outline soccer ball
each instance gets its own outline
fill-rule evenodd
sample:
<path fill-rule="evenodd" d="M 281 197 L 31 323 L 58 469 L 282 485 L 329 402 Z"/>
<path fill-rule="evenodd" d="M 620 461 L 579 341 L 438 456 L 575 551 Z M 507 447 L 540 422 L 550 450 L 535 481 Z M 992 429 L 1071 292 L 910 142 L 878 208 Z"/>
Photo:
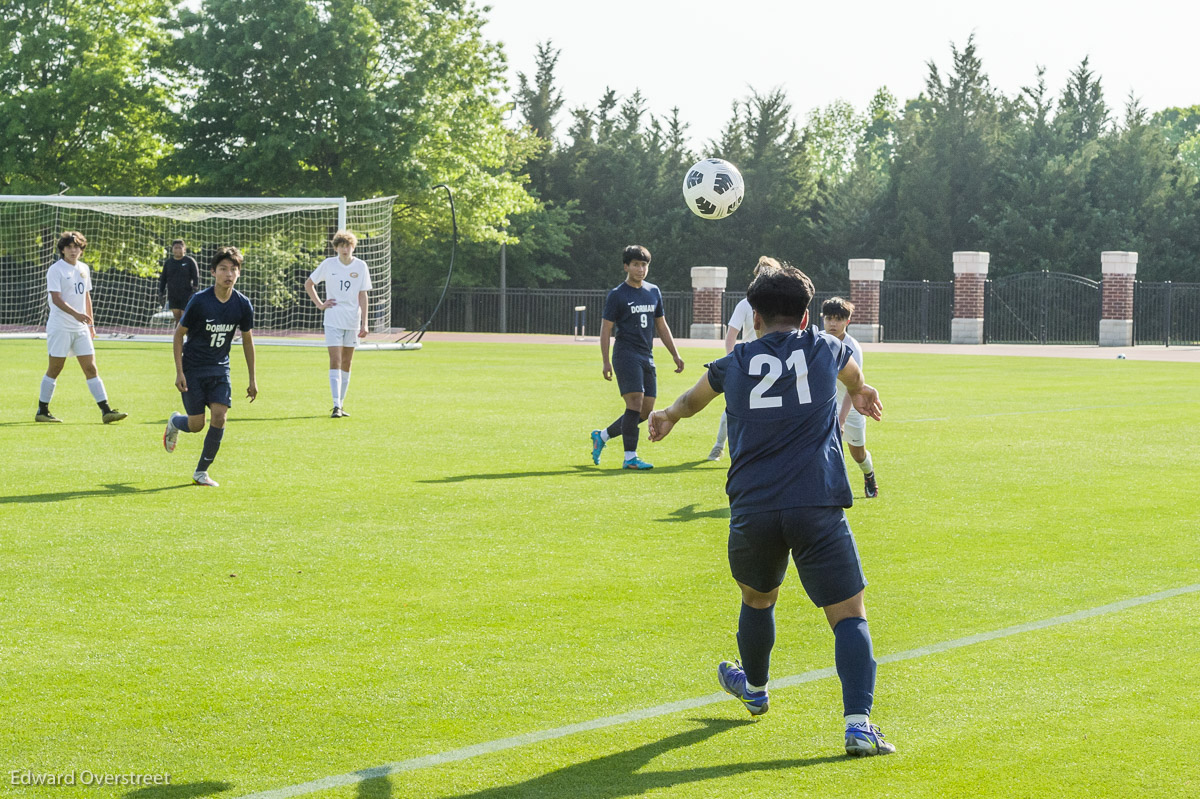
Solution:
<path fill-rule="evenodd" d="M 722 159 L 711 158 L 699 161 L 686 171 L 683 183 L 683 196 L 688 207 L 698 216 L 705 219 L 719 219 L 730 215 L 738 208 L 744 198 L 744 182 L 736 166 Z"/>

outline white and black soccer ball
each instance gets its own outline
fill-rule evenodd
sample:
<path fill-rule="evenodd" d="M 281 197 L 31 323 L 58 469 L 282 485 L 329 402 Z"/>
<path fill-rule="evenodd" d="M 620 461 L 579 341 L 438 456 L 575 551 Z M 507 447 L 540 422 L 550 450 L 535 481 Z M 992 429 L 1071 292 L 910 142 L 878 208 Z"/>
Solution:
<path fill-rule="evenodd" d="M 740 205 L 744 196 L 744 183 L 741 175 L 734 165 L 722 159 L 711 158 L 699 161 L 687 170 L 683 182 L 683 195 L 688 208 L 699 217 L 706 219 L 720 219 L 733 213 Z"/>

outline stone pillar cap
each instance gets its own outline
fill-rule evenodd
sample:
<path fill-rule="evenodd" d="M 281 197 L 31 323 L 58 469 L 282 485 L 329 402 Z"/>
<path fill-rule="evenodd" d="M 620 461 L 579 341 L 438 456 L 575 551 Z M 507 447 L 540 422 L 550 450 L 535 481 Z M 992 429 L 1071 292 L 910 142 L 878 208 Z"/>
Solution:
<path fill-rule="evenodd" d="M 692 289 L 709 288 L 723 289 L 726 287 L 728 271 L 727 267 L 721 266 L 699 266 L 691 268 Z"/>
<path fill-rule="evenodd" d="M 980 274 L 987 275 L 990 261 L 990 253 L 982 251 L 956 251 L 952 253 L 953 265 L 953 273 L 958 274 Z"/>
<path fill-rule="evenodd" d="M 850 281 L 882 281 L 885 269 L 885 259 L 850 259 L 848 263 L 849 277 Z"/>
<path fill-rule="evenodd" d="M 1102 274 L 1135 274 L 1138 261 L 1138 253 L 1123 251 L 1101 251 Z"/>

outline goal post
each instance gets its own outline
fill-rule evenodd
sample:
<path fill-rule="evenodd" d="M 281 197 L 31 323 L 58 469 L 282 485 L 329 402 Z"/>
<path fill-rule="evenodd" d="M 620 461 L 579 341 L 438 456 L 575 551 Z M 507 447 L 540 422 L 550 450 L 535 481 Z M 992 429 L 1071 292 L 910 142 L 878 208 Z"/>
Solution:
<path fill-rule="evenodd" d="M 59 256 L 54 247 L 62 231 L 79 230 L 89 243 L 81 259 L 91 267 L 97 334 L 123 337 L 169 333 L 174 323 L 159 299 L 158 284 L 163 260 L 171 255 L 171 241 L 181 239 L 200 266 L 201 289 L 212 284 L 209 262 L 219 246 L 238 246 L 245 258 L 237 288 L 254 304 L 256 329 L 270 335 L 293 335 L 321 331 L 323 314 L 304 293 L 304 281 L 322 260 L 336 254 L 329 241 L 338 229 L 349 229 L 359 239 L 354 255 L 367 263 L 373 287 L 368 295 L 368 329 L 385 333 L 391 328 L 391 227 L 394 196 L 349 202 L 344 198 L 97 197 L 21 195 L 0 196 L 0 333 L 16 334 L 40 332 L 48 315 L 45 272 Z"/>

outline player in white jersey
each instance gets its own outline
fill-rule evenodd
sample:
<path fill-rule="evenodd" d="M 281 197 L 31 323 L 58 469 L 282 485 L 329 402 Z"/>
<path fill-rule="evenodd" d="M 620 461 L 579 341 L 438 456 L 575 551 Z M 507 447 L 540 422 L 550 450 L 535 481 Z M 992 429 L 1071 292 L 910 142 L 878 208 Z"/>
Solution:
<path fill-rule="evenodd" d="M 55 424 L 61 421 L 50 412 L 49 405 L 55 390 L 57 378 L 64 367 L 67 357 L 75 355 L 87 381 L 88 388 L 99 406 L 104 424 L 118 422 L 128 415 L 112 408 L 108 404 L 106 391 L 95 364 L 93 309 L 91 295 L 90 268 L 80 258 L 87 244 L 86 238 L 79 232 L 69 231 L 62 234 L 56 246 L 61 258 L 49 267 L 47 274 L 47 292 L 49 311 L 46 327 L 49 364 L 40 386 L 38 410 L 34 421 Z"/>
<path fill-rule="evenodd" d="M 837 405 L 844 438 L 852 457 L 864 474 L 865 497 L 872 499 L 879 494 L 870 452 L 866 448 L 866 419 L 854 409 L 844 387 L 838 384 Z M 847 347 L 861 370 L 864 365 L 861 344 L 845 331 L 855 307 L 853 303 L 840 297 L 833 297 L 823 303 L 821 308 L 824 330 L 842 341 Z"/>
<path fill-rule="evenodd" d="M 350 380 L 351 364 L 358 338 L 367 335 L 368 292 L 372 287 L 367 263 L 352 255 L 358 241 L 353 233 L 342 230 L 333 235 L 332 244 L 338 255 L 324 260 L 304 283 L 306 291 L 316 306 L 324 311 L 325 339 L 329 354 L 329 381 L 333 404 L 331 418 L 349 417 L 343 408 Z M 316 291 L 316 284 L 325 282 L 326 299 L 322 300 Z"/>
<path fill-rule="evenodd" d="M 727 355 L 731 353 L 740 333 L 743 342 L 754 341 L 757 337 L 753 319 L 753 311 L 747 299 L 743 298 L 736 306 L 727 325 L 727 333 L 725 339 L 725 350 Z M 716 441 L 707 457 L 710 462 L 719 460 L 724 450 L 728 433 L 728 418 L 726 412 L 722 410 Z M 780 267 L 779 261 L 771 257 L 761 256 L 752 273 L 756 277 L 765 266 Z"/>

